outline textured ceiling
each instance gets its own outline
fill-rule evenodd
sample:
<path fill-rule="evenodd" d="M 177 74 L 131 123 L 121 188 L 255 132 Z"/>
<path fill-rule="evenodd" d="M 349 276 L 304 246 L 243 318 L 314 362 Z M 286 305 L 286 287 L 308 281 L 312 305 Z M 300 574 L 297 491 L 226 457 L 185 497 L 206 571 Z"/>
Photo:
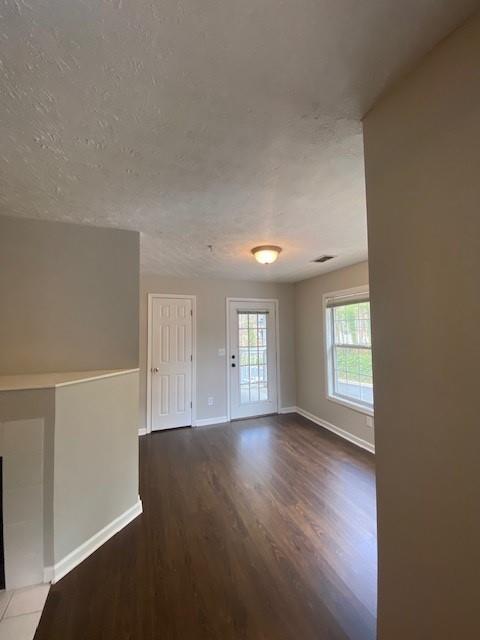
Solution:
<path fill-rule="evenodd" d="M 0 0 L 0 213 L 142 230 L 142 267 L 146 270 L 181 276 L 234 277 L 291 281 L 361 260 L 367 255 L 361 117 L 390 81 L 478 7 L 478 0 L 103 0 Z M 278 262 L 268 268 L 255 264 L 248 249 L 265 241 L 285 247 Z M 323 266 L 309 263 L 324 252 L 339 258 Z"/>

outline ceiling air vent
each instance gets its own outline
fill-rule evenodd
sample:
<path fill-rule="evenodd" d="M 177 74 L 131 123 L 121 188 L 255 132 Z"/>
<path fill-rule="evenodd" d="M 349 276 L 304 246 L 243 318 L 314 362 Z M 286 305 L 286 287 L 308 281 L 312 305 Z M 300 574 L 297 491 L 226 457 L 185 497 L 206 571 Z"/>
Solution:
<path fill-rule="evenodd" d="M 323 263 L 334 258 L 335 256 L 328 255 L 325 255 L 313 260 L 313 262 L 318 263 Z"/>

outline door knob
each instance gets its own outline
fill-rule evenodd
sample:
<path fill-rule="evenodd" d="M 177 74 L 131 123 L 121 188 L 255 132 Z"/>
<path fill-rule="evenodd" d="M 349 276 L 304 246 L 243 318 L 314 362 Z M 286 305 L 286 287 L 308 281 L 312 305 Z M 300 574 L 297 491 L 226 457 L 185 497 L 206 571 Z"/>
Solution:
<path fill-rule="evenodd" d="M 159 372 L 159 368 L 155 367 L 151 369 L 152 374 L 153 373 L 157 373 Z"/>

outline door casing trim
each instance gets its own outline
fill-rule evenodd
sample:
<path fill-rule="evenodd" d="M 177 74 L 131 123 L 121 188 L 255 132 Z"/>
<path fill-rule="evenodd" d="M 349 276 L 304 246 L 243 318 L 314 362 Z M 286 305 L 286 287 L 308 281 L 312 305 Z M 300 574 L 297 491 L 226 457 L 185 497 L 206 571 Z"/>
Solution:
<path fill-rule="evenodd" d="M 282 406 L 281 399 L 280 354 L 280 334 L 279 311 L 279 300 L 272 298 L 247 298 L 227 297 L 225 310 L 226 328 L 226 374 L 227 414 L 228 421 L 231 421 L 231 403 L 230 380 L 230 329 L 229 306 L 230 302 L 239 303 L 247 303 L 251 302 L 258 303 L 273 303 L 275 310 L 276 351 L 276 369 L 277 403 L 277 409 Z"/>
<path fill-rule="evenodd" d="M 192 426 L 196 425 L 197 401 L 196 376 L 196 368 L 197 356 L 196 352 L 197 340 L 196 304 L 197 296 L 188 294 L 171 294 L 167 293 L 163 294 L 153 293 L 148 293 L 147 318 L 147 377 L 146 394 L 147 420 L 146 433 L 152 433 L 152 409 L 151 364 L 152 356 L 151 352 L 153 331 L 153 301 L 156 299 L 168 298 L 177 299 L 187 299 L 191 300 L 192 306 L 192 371 L 191 392 L 192 409 L 191 416 Z"/>

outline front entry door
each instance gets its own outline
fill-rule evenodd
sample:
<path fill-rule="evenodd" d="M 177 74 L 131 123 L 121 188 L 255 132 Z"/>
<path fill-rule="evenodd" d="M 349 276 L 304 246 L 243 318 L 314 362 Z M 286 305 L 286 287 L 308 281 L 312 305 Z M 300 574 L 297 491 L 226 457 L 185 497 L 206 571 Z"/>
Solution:
<path fill-rule="evenodd" d="M 230 373 L 230 412 L 233 419 L 269 414 L 277 412 L 277 381 L 276 377 L 277 367 L 276 338 L 276 306 L 274 302 L 268 301 L 264 302 L 260 301 L 250 302 L 230 300 L 228 309 L 230 345 L 229 343 L 228 365 Z"/>
<path fill-rule="evenodd" d="M 192 298 L 172 298 L 154 297 L 152 301 L 151 321 L 152 325 L 151 340 L 152 348 L 150 360 L 151 364 L 151 415 L 152 429 L 156 430 L 187 426 L 192 425 Z"/>

